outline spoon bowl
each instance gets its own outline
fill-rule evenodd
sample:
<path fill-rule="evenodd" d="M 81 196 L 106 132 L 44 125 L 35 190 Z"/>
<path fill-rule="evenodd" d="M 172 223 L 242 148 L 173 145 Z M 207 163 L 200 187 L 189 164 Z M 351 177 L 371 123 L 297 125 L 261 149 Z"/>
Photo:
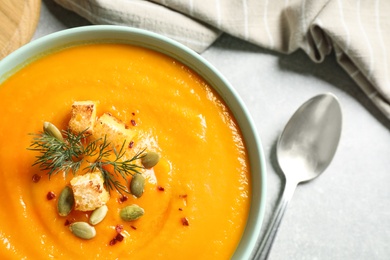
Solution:
<path fill-rule="evenodd" d="M 290 178 L 300 182 L 308 181 L 320 175 L 328 166 L 332 160 L 336 151 L 340 138 L 342 123 L 342 115 L 339 103 L 333 94 L 328 93 L 313 97 L 305 103 L 296 111 L 287 124 L 278 141 L 277 148 L 277 157 L 279 165 L 284 173 Z M 292 170 L 296 174 L 289 174 Z"/>
<path fill-rule="evenodd" d="M 269 254 L 279 226 L 284 213 L 297 185 L 302 182 L 307 182 L 319 176 L 328 167 L 334 156 L 340 139 L 342 126 L 342 114 L 340 105 L 336 97 L 330 93 L 326 93 L 312 98 L 303 104 L 293 115 L 285 127 L 278 141 L 276 153 L 279 165 L 285 176 L 285 185 L 282 197 L 276 209 L 272 220 L 260 245 L 256 250 L 252 259 L 267 259 Z"/>

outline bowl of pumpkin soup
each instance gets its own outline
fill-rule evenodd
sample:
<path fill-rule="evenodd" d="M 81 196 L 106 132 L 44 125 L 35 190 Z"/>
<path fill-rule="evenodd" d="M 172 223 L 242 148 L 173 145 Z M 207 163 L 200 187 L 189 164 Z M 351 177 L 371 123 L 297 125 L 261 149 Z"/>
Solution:
<path fill-rule="evenodd" d="M 212 65 L 199 55 L 181 44 L 160 35 L 139 29 L 117 26 L 88 26 L 61 31 L 38 39 L 22 47 L 0 61 L 0 110 L 2 114 L 0 128 L 0 176 L 3 180 L 0 184 L 0 255 L 6 259 L 198 259 L 250 259 L 260 233 L 265 207 L 266 176 L 264 155 L 258 135 L 251 117 L 237 93 L 229 83 Z"/>

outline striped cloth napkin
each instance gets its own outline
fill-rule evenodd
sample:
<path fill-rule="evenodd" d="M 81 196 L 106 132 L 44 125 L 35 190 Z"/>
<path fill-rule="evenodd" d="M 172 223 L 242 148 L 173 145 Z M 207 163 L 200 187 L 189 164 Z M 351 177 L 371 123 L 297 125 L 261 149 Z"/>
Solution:
<path fill-rule="evenodd" d="M 60 5 L 75 12 L 96 24 L 115 24 L 141 28 L 156 32 L 178 41 L 200 53 L 213 43 L 224 32 L 265 48 L 284 53 L 290 53 L 302 48 L 314 62 L 321 62 L 334 50 L 338 62 L 355 81 L 379 109 L 390 119 L 390 47 L 390 8 L 390 0 L 225 0 L 114 0 L 54 0 Z"/>

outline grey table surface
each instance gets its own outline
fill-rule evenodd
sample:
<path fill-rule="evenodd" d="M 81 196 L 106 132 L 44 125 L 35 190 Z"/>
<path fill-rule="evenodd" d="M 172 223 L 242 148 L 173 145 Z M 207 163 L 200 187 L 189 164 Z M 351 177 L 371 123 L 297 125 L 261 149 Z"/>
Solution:
<path fill-rule="evenodd" d="M 288 207 L 271 252 L 270 259 L 390 259 L 390 124 L 390 120 L 383 116 L 336 62 L 334 56 L 330 55 L 323 63 L 315 64 L 301 50 L 287 56 L 269 51 L 227 35 L 223 35 L 201 55 L 217 68 L 227 79 L 238 92 L 253 117 L 265 153 L 267 169 L 267 187 L 266 210 L 262 229 L 264 233 L 283 190 L 284 179 L 277 166 L 275 155 L 275 143 L 285 124 L 296 109 L 309 98 L 325 92 L 332 92 L 339 98 L 343 112 L 343 131 L 339 147 L 332 163 L 323 175 L 309 183 L 299 185 Z M 40 19 L 33 40 L 56 31 L 90 24 L 88 21 L 48 0 L 43 0 Z"/>

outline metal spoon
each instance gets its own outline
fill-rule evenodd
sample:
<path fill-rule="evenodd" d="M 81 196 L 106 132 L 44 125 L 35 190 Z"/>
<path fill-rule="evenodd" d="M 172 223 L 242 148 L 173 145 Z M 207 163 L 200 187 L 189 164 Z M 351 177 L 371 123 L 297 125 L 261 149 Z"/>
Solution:
<path fill-rule="evenodd" d="M 267 259 L 268 257 L 279 226 L 289 201 L 293 194 L 295 189 L 299 183 L 309 181 L 317 177 L 325 170 L 332 160 L 336 151 L 340 139 L 342 124 L 342 116 L 340 104 L 337 99 L 333 94 L 328 93 L 313 97 L 302 105 L 294 114 L 287 124 L 278 141 L 276 154 L 280 167 L 284 173 L 285 177 L 285 188 L 278 206 L 275 211 L 272 221 L 260 246 L 255 253 L 254 259 Z"/>

